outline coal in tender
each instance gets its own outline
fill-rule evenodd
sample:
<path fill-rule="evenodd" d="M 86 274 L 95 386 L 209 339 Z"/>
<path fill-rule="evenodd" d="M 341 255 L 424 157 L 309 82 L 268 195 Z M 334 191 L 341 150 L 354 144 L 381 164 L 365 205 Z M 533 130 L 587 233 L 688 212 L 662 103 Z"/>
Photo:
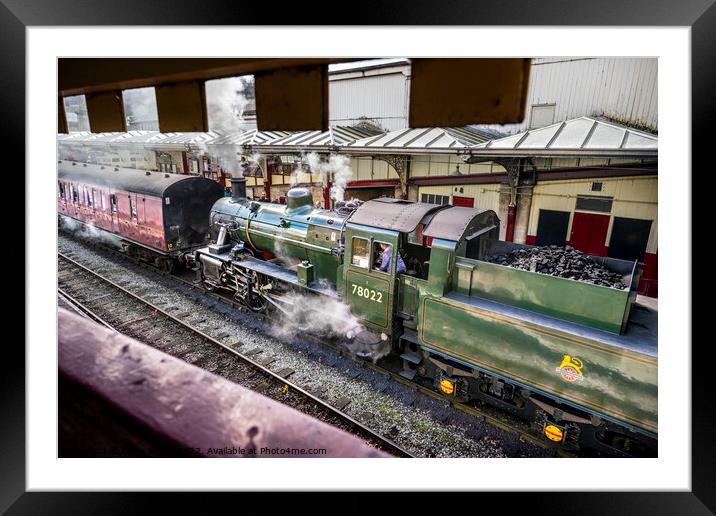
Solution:
<path fill-rule="evenodd" d="M 627 289 L 630 283 L 630 278 L 615 272 L 600 264 L 587 255 L 569 246 L 549 245 L 551 246 L 538 246 L 515 249 L 508 253 L 498 253 L 486 257 L 485 261 L 518 269 L 565 278 L 622 290 Z"/>

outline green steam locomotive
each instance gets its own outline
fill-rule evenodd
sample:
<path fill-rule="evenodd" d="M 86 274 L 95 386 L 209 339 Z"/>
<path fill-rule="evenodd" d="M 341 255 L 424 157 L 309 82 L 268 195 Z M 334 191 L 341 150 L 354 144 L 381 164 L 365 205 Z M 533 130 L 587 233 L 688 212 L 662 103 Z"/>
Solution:
<path fill-rule="evenodd" d="M 510 267 L 486 261 L 487 256 L 530 247 L 498 240 L 499 220 L 493 211 L 429 204 L 384 198 L 353 205 L 349 202 L 330 211 L 313 208 L 311 192 L 299 187 L 288 191 L 286 206 L 247 200 L 243 180 L 232 180 L 232 197 L 219 199 L 211 210 L 211 244 L 193 255 L 206 288 L 228 290 L 250 309 L 259 312 L 276 310 L 295 317 L 298 295 L 346 304 L 361 325 L 346 336 L 360 345 L 360 353 L 375 359 L 386 356 L 402 359 L 403 377 L 432 382 L 437 390 L 456 400 L 481 400 L 530 421 L 545 438 L 570 448 L 589 447 L 620 456 L 653 456 L 657 450 L 657 312 L 635 302 L 640 270 L 637 263 L 596 257 L 601 265 L 625 278 L 624 288 L 620 289 Z"/>

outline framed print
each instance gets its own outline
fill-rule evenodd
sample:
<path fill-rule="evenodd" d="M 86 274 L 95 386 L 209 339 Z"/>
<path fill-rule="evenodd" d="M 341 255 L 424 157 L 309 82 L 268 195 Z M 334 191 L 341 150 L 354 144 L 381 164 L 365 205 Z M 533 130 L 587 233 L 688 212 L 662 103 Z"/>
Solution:
<path fill-rule="evenodd" d="M 25 247 L 10 245 L 6 266 L 25 271 L 25 348 L 6 345 L 2 508 L 11 513 L 141 509 L 154 496 L 136 491 L 467 491 L 553 512 L 708 514 L 716 510 L 709 345 L 692 337 L 692 223 L 691 174 L 711 134 L 715 7 L 695 0 L 680 4 L 527 4 L 519 8 L 483 3 L 378 5 L 335 24 L 307 19 L 305 7 L 252 6 L 240 12 L 231 4 L 82 5 L 3 1 L 0 11 L 8 173 L 15 180 L 23 169 Z M 218 350 L 204 355 L 195 350 L 207 343 Z M 244 456 L 279 460 L 231 461 Z"/>

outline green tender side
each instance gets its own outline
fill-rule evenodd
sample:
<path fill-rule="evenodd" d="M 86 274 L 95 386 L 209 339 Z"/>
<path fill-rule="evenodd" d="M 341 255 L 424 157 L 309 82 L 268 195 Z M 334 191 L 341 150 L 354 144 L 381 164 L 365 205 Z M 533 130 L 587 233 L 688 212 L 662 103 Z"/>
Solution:
<path fill-rule="evenodd" d="M 619 334 L 628 312 L 630 291 L 610 288 L 573 280 L 521 270 L 487 262 L 462 259 L 463 264 L 458 263 L 459 272 L 467 276 L 467 271 L 463 267 L 473 264 L 469 295 L 481 297 L 520 308 L 614 333 Z M 458 281 L 458 292 L 467 286 Z"/>
<path fill-rule="evenodd" d="M 571 402 L 594 412 L 605 415 L 656 434 L 657 430 L 657 358 L 606 345 L 600 342 L 497 313 L 455 299 L 434 297 L 422 294 L 420 300 L 419 323 L 419 337 L 424 345 L 478 367 L 515 380 L 525 385 Z M 569 368 L 561 368 L 566 357 L 582 361 L 581 376 L 569 382 Z"/>

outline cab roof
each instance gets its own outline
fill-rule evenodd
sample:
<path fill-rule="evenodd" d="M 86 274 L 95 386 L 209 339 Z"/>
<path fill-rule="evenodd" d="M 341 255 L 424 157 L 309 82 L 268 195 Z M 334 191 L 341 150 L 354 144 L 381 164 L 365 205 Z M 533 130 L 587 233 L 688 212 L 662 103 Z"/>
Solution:
<path fill-rule="evenodd" d="M 381 198 L 364 202 L 348 221 L 353 224 L 358 224 L 407 233 L 413 232 L 421 222 L 426 224 L 423 235 L 440 239 L 456 241 L 460 240 L 471 221 L 480 216 L 484 219 L 484 225 L 489 226 L 494 225 L 497 219 L 495 211 L 445 205 L 439 205 L 389 198 Z"/>
<path fill-rule="evenodd" d="M 412 232 L 426 215 L 444 208 L 446 206 L 415 202 L 391 198 L 380 198 L 364 202 L 354 213 L 350 219 L 351 223 L 358 224 L 407 233 Z"/>
<path fill-rule="evenodd" d="M 480 217 L 483 228 L 496 226 L 497 215 L 491 210 L 486 210 L 463 207 L 449 206 L 435 214 L 425 228 L 422 235 L 426 236 L 446 240 L 456 241 L 460 240 L 468 226 L 476 217 Z"/>

